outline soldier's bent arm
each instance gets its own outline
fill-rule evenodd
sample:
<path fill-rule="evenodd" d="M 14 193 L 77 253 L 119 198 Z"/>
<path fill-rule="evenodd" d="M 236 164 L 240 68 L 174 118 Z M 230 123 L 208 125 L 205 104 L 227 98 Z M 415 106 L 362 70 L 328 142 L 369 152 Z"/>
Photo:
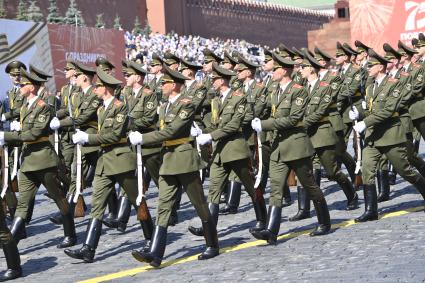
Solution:
<path fill-rule="evenodd" d="M 169 140 L 175 139 L 180 137 L 186 130 L 189 134 L 193 121 L 194 111 L 194 105 L 190 102 L 184 103 L 176 116 L 173 121 L 167 124 L 162 130 L 158 130 L 144 134 L 143 135 L 143 145 L 148 145 L 157 144 Z M 182 103 L 183 98 L 182 100 L 178 103 Z"/>
<path fill-rule="evenodd" d="M 39 100 L 36 105 L 28 120 L 24 120 L 21 132 L 6 132 L 4 137 L 6 142 L 31 142 L 36 140 L 42 137 L 48 137 L 49 133 L 49 125 L 51 118 L 51 114 L 50 107 L 45 103 L 41 100 Z"/>
<path fill-rule="evenodd" d="M 320 96 L 314 96 L 310 99 L 316 99 L 320 98 L 320 101 L 318 101 L 319 105 L 316 110 L 308 115 L 305 116 L 303 121 L 305 126 L 309 127 L 319 122 L 323 117 L 328 116 L 328 109 L 331 103 L 332 103 L 331 96 L 332 92 L 330 86 L 328 85 L 323 89 L 321 90 L 322 92 Z M 311 101 L 308 103 L 316 103 L 312 101 Z M 319 83 L 324 85 L 324 82 Z"/>
<path fill-rule="evenodd" d="M 278 130 L 285 130 L 290 129 L 296 127 L 299 122 L 302 121 L 304 114 L 307 101 L 307 91 L 301 87 L 295 90 L 292 96 L 292 99 L 290 107 L 290 113 L 288 116 L 279 118 L 270 118 L 261 122 L 262 129 L 265 131 Z"/>
<path fill-rule="evenodd" d="M 397 110 L 399 100 L 400 100 L 401 91 L 397 88 L 398 84 L 394 84 L 390 89 L 387 95 L 377 98 L 385 101 L 384 107 L 381 109 L 370 111 L 368 116 L 364 118 L 363 122 L 364 121 L 367 127 L 373 126 L 383 122 L 392 117 Z"/>
<path fill-rule="evenodd" d="M 118 143 L 122 138 L 126 136 L 126 129 L 128 120 L 127 113 L 127 108 L 125 104 L 117 100 L 113 101 L 115 108 L 113 118 L 108 118 L 104 121 L 102 126 L 102 130 L 96 134 L 88 134 L 88 144 L 92 145 L 111 144 Z"/>
<path fill-rule="evenodd" d="M 235 105 L 234 107 L 228 109 L 228 110 L 224 109 L 221 116 L 228 115 L 232 115 L 231 119 L 224 126 L 217 129 L 211 132 L 211 136 L 214 141 L 226 138 L 231 136 L 239 132 L 239 130 L 243 124 L 247 111 L 246 99 L 243 96 Z M 225 119 L 224 117 L 221 119 Z"/>

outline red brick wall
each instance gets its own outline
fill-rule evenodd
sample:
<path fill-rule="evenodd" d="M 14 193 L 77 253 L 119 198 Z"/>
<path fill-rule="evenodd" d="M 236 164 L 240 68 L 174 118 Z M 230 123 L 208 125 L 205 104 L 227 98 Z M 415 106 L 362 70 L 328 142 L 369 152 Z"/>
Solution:
<path fill-rule="evenodd" d="M 96 22 L 96 15 L 103 13 L 103 17 L 107 28 L 112 28 L 114 19 L 117 13 L 120 16 L 121 24 L 125 30 L 131 30 L 133 27 L 135 17 L 139 16 L 140 21 L 143 25 L 146 20 L 146 13 L 147 9 L 146 0 L 76 0 L 78 8 L 82 13 L 86 25 L 93 27 Z M 5 2 L 7 13 L 7 18 L 14 19 L 16 16 L 19 0 L 5 0 Z M 57 0 L 57 4 L 60 16 L 64 16 L 68 8 L 69 4 L 69 0 Z M 42 13 L 47 17 L 49 4 L 49 0 L 37 0 L 37 4 L 41 9 Z"/>
<path fill-rule="evenodd" d="M 180 34 L 193 34 L 200 35 L 207 38 L 216 37 L 225 39 L 230 38 L 238 38 L 246 40 L 253 43 L 265 44 L 273 47 L 283 42 L 291 46 L 302 47 L 307 45 L 307 31 L 317 29 L 330 20 L 329 17 L 317 12 L 309 12 L 296 8 L 288 8 L 275 5 L 242 1 L 216 0 L 164 0 L 165 4 L 165 12 L 166 30 L 169 31 L 173 30 Z"/>

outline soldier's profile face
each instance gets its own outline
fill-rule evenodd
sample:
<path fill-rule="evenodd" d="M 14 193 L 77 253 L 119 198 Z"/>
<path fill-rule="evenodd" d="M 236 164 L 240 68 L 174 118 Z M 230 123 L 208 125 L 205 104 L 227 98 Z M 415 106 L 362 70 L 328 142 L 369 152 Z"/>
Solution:
<path fill-rule="evenodd" d="M 193 73 L 190 69 L 186 68 L 187 69 L 183 69 L 181 72 L 184 76 L 192 78 L 193 77 Z"/>
<path fill-rule="evenodd" d="M 279 68 L 274 69 L 273 74 L 273 81 L 281 81 L 284 75 L 284 69 L 279 67 Z"/>
<path fill-rule="evenodd" d="M 383 68 L 383 66 L 379 64 L 374 64 L 376 65 L 368 66 L 368 72 L 369 76 L 374 77 L 374 79 Z"/>
<path fill-rule="evenodd" d="M 70 79 L 71 78 L 75 75 L 75 70 L 73 69 L 68 69 L 65 71 L 65 75 L 66 79 Z"/>
<path fill-rule="evenodd" d="M 98 98 L 102 99 L 106 92 L 106 87 L 104 86 L 95 86 L 94 91 Z"/>
<path fill-rule="evenodd" d="M 30 84 L 26 84 L 22 86 L 21 85 L 20 92 L 21 94 L 26 97 L 31 93 L 34 88 L 34 85 Z"/>
<path fill-rule="evenodd" d="M 347 60 L 347 56 L 345 55 L 338 55 L 340 56 L 336 56 L 336 63 L 337 65 L 341 65 Z"/>
<path fill-rule="evenodd" d="M 203 71 L 207 73 L 211 72 L 212 70 L 212 68 L 213 62 L 210 62 L 203 65 Z"/>
<path fill-rule="evenodd" d="M 9 74 L 9 76 L 13 84 L 18 84 L 20 81 L 20 75 L 18 74 Z"/>
<path fill-rule="evenodd" d="M 312 73 L 312 68 L 311 66 L 301 65 L 301 70 L 300 72 L 302 77 L 304 78 L 308 78 Z"/>
<path fill-rule="evenodd" d="M 126 86 L 132 87 L 134 83 L 135 80 L 134 79 L 135 75 L 133 74 L 125 74 L 124 77 L 126 82 Z"/>
<path fill-rule="evenodd" d="M 223 85 L 224 81 L 222 78 L 215 78 L 213 81 L 213 86 L 214 90 L 217 90 L 215 91 L 219 90 L 222 85 Z"/>
<path fill-rule="evenodd" d="M 269 60 L 264 64 L 263 69 L 264 71 L 269 72 L 273 70 L 274 62 L 274 60 Z"/>
<path fill-rule="evenodd" d="M 175 87 L 175 83 L 168 82 L 164 82 L 161 87 L 162 91 L 164 96 L 168 97 L 172 92 Z"/>
<path fill-rule="evenodd" d="M 177 71 L 178 69 L 178 64 L 176 63 L 177 64 L 173 64 L 168 67 L 171 69 Z"/>
<path fill-rule="evenodd" d="M 85 75 L 84 74 L 80 74 L 76 76 L 76 80 L 75 81 L 76 85 L 81 87 L 85 79 Z"/>

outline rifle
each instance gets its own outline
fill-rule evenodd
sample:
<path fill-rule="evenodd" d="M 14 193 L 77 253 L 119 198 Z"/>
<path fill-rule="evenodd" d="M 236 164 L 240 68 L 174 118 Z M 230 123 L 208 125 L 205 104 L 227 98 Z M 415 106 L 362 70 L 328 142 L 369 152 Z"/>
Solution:
<path fill-rule="evenodd" d="M 202 154 L 200 146 L 196 141 L 197 150 L 198 154 L 202 160 Z M 202 183 L 203 177 L 203 169 L 200 169 L 199 172 L 201 181 Z M 199 131 L 200 129 L 196 122 L 194 120 L 193 124 L 195 128 Z"/>
<path fill-rule="evenodd" d="M 150 220 L 151 222 L 151 216 L 148 208 L 147 205 L 145 197 L 144 179 L 143 172 L 143 165 L 141 149 L 141 145 L 139 144 L 137 145 L 136 145 L 137 167 L 137 175 L 138 191 L 138 195 L 136 199 L 136 204 L 138 207 L 137 215 L 137 219 L 140 221 L 146 221 Z"/>
<path fill-rule="evenodd" d="M 76 173 L 76 190 L 75 194 L 73 198 L 73 202 L 76 203 L 75 212 L 75 217 L 84 217 L 85 205 L 84 199 L 81 195 L 82 174 L 81 170 L 82 164 L 81 147 L 80 143 L 76 145 L 77 151 L 77 155 L 76 166 L 77 164 Z M 77 129 L 72 112 L 71 105 L 71 100 L 69 100 L 68 103 L 68 108 L 69 114 L 73 124 L 73 128 L 75 132 Z"/>
<path fill-rule="evenodd" d="M 3 146 L 4 154 L 4 159 L 3 178 L 3 183 L 2 190 L 0 196 L 3 200 L 6 193 L 8 186 L 9 167 L 9 165 L 8 158 L 9 160 L 8 153 L 8 148 L 7 146 Z"/>

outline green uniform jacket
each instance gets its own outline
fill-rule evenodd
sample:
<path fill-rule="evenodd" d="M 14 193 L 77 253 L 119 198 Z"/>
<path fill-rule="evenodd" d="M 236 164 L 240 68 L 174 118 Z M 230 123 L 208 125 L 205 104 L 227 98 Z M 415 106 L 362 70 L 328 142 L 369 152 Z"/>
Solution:
<path fill-rule="evenodd" d="M 90 87 L 86 94 L 82 92 L 73 92 L 71 99 L 71 103 L 74 107 L 73 111 L 74 111 L 73 115 L 75 126 L 79 129 L 89 134 L 96 134 L 98 131 L 98 125 L 97 110 L 99 106 L 100 102 L 98 98 L 93 91 L 93 87 Z M 99 150 L 99 146 L 83 145 L 82 148 L 82 153 L 84 154 L 94 152 Z M 61 120 L 60 121 L 60 126 L 71 127 L 73 126 L 73 120 L 68 116 Z"/>
<path fill-rule="evenodd" d="M 361 106 L 362 99 L 362 95 L 360 90 L 361 86 L 362 76 L 361 69 L 359 66 L 351 64 L 345 73 L 345 75 L 341 70 L 339 74 L 342 80 L 341 87 L 338 94 L 337 101 L 338 108 L 342 114 L 344 124 L 345 123 L 352 123 L 351 119 L 349 119 L 348 113 L 351 109 L 352 105 L 356 107 L 360 113 L 364 111 Z"/>
<path fill-rule="evenodd" d="M 71 111 L 75 111 L 75 107 L 76 106 L 72 105 L 71 98 L 73 93 L 75 92 L 79 92 L 80 91 L 79 87 L 70 84 L 66 84 L 61 88 L 60 95 L 61 99 L 60 100 L 61 104 L 59 108 L 56 113 L 56 115 L 59 120 L 63 119 L 68 116 L 69 116 L 69 110 L 68 106 L 70 102 L 71 104 Z M 59 129 L 61 136 L 61 141 L 64 141 L 68 143 L 72 143 L 72 135 L 74 132 L 72 125 L 67 127 L 66 126 L 62 127 Z"/>
<path fill-rule="evenodd" d="M 343 131 L 345 127 L 341 116 L 338 110 L 337 105 L 337 99 L 339 91 L 341 87 L 342 80 L 338 73 L 336 72 L 327 71 L 327 72 L 324 76 L 321 81 L 325 82 L 329 84 L 332 90 L 332 102 L 330 106 L 329 107 L 329 119 L 333 128 L 335 132 L 342 131 Z"/>
<path fill-rule="evenodd" d="M 250 157 L 250 152 L 247 142 L 242 132 L 242 127 L 246 111 L 246 98 L 242 92 L 230 90 L 226 97 L 222 103 L 219 97 L 215 97 L 212 101 L 211 127 L 204 130 L 212 135 L 213 143 L 213 158 L 214 162 L 223 163 L 244 159 Z"/>
<path fill-rule="evenodd" d="M 399 79 L 399 83 L 401 91 L 401 99 L 399 105 L 398 111 L 400 115 L 400 120 L 404 129 L 406 133 L 412 133 L 414 128 L 411 117 L 409 112 L 409 108 L 412 101 L 412 93 L 413 95 L 412 86 L 412 77 L 406 72 L 404 72 L 399 69 L 395 76 L 396 79 Z"/>
<path fill-rule="evenodd" d="M 24 102 L 24 98 L 21 94 L 19 90 L 20 89 L 13 89 L 7 92 L 8 99 L 9 105 L 9 112 L 4 113 L 6 120 L 19 120 L 20 110 Z"/>
<path fill-rule="evenodd" d="M 240 89 L 244 94 L 246 96 L 247 106 L 245 117 L 243 123 L 243 131 L 246 138 L 249 146 L 253 146 L 256 144 L 255 135 L 253 130 L 251 126 L 251 121 L 256 117 L 261 119 L 267 115 L 263 113 L 267 109 L 267 105 L 266 88 L 260 83 L 258 83 L 254 80 L 251 84 L 246 91 L 244 86 Z M 266 135 L 261 135 L 263 143 L 266 139 Z"/>
<path fill-rule="evenodd" d="M 136 169 L 136 155 L 131 149 L 127 141 L 126 132 L 128 121 L 127 106 L 116 98 L 115 97 L 106 109 L 102 105 L 98 111 L 98 122 L 99 128 L 98 132 L 88 134 L 88 145 L 101 146 L 100 154 L 96 166 L 95 174 L 110 176 L 132 171 Z"/>
<path fill-rule="evenodd" d="M 375 146 L 387 146 L 394 145 L 406 142 L 406 135 L 399 118 L 397 112 L 400 99 L 401 99 L 401 90 L 397 79 L 390 78 L 386 76 L 376 90 L 373 92 L 374 84 L 370 85 L 366 90 L 366 100 L 368 108 L 364 113 L 366 117 L 363 120 L 367 127 L 365 141 L 368 145 Z"/>
<path fill-rule="evenodd" d="M 57 166 L 58 164 L 58 158 L 48 138 L 50 129 L 49 125 L 51 118 L 51 113 L 50 108 L 39 96 L 30 107 L 28 110 L 26 106 L 22 106 L 21 111 L 21 132 L 5 132 L 4 137 L 6 143 L 16 144 L 17 143 L 23 142 L 24 144 L 22 148 L 22 163 L 20 169 L 23 172 L 29 172 L 41 170 Z"/>
<path fill-rule="evenodd" d="M 305 115 L 303 120 L 309 136 L 314 148 L 318 148 L 328 146 L 335 145 L 337 141 L 337 138 L 330 122 L 329 118 L 330 106 L 332 103 L 332 89 L 330 85 L 324 81 L 320 82 L 317 80 L 311 92 L 308 97 L 308 103 L 306 107 Z"/>
<path fill-rule="evenodd" d="M 302 120 L 304 115 L 305 107 L 307 103 L 307 92 L 302 86 L 291 81 L 284 91 L 279 87 L 271 94 L 270 99 L 272 107 L 271 117 L 267 120 L 263 120 L 261 124 L 263 131 L 273 131 L 271 160 L 279 162 L 291 161 L 300 159 L 310 157 L 314 154 L 314 149 L 303 125 Z"/>
<path fill-rule="evenodd" d="M 202 107 L 203 104 L 207 98 L 207 93 L 208 91 L 205 85 L 200 82 L 199 82 L 194 81 L 188 89 L 186 85 L 181 86 L 183 87 L 182 88 L 181 92 L 183 96 L 191 100 L 193 105 L 195 106 L 195 115 L 194 120 L 200 128 L 204 128 L 203 121 L 203 115 L 204 115 Z"/>
<path fill-rule="evenodd" d="M 412 69 L 410 73 L 412 78 L 412 92 L 413 90 L 411 104 L 409 110 L 412 120 L 415 120 L 420 118 L 425 117 L 425 101 L 424 97 L 425 91 L 425 67 L 421 64 L 410 64 Z"/>
<path fill-rule="evenodd" d="M 129 110 L 130 122 L 128 127 L 130 131 L 138 131 L 143 134 L 156 130 L 156 125 L 158 121 L 158 113 L 157 115 L 158 102 L 156 94 L 146 87 L 142 87 L 144 88 L 140 89 L 135 99 L 137 103 Z M 142 146 L 142 155 L 147 156 L 152 154 L 159 153 L 161 149 L 161 144 L 156 145 L 146 145 Z"/>
<path fill-rule="evenodd" d="M 174 103 L 170 105 L 167 113 L 165 113 L 167 104 L 162 105 L 159 111 L 160 129 L 156 131 L 150 132 L 143 135 L 143 145 L 151 145 L 161 143 L 163 144 L 161 151 L 162 162 L 159 175 L 174 175 L 195 172 L 203 168 L 202 164 L 194 143 L 193 139 L 190 135 L 190 130 L 193 123 L 195 106 L 191 102 L 191 100 L 180 95 Z"/>

